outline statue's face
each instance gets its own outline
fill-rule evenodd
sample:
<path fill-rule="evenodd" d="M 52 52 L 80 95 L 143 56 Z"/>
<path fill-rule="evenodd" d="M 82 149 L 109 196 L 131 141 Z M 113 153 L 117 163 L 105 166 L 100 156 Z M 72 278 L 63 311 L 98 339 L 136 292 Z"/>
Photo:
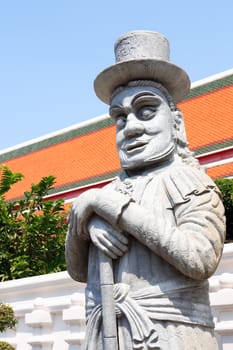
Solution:
<path fill-rule="evenodd" d="M 112 100 L 110 108 L 110 115 L 114 118 L 116 125 L 116 143 L 122 168 L 127 169 L 139 169 L 152 164 L 158 164 L 164 160 L 173 153 L 174 149 L 173 131 L 173 116 L 166 99 L 160 90 L 149 86 L 139 86 L 135 87 L 128 87 L 118 93 Z"/>

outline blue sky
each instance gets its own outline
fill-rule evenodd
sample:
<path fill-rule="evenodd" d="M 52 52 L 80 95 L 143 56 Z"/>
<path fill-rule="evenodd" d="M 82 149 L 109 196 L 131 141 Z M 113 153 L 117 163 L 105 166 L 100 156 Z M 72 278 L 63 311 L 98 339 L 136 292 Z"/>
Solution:
<path fill-rule="evenodd" d="M 181 0 L 142 0 L 94 1 L 68 0 L 12 0 L 6 1 L 0 0 L 0 113 L 1 127 L 0 150 L 95 117 L 107 112 L 109 107 L 96 98 L 93 88 L 93 81 L 99 72 L 114 63 L 113 44 L 121 34 L 133 30 L 144 29 L 161 32 L 169 39 L 171 51 L 171 61 L 186 70 L 193 82 L 224 71 L 233 68 L 233 0 L 197 0 L 193 1 Z"/>

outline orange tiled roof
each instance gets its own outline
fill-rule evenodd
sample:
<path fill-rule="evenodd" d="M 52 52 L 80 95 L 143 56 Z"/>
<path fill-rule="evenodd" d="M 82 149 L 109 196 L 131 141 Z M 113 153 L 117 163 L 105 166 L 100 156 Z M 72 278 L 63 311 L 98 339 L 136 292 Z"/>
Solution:
<path fill-rule="evenodd" d="M 84 185 L 90 178 L 92 183 L 94 179 L 98 180 L 98 175 L 110 174 L 116 172 L 120 167 L 115 148 L 114 135 L 115 131 L 113 126 L 109 126 L 91 133 L 66 141 L 11 159 L 4 162 L 11 170 L 17 172 L 21 171 L 25 176 L 24 180 L 14 185 L 10 192 L 10 198 L 15 198 L 22 195 L 24 190 L 29 188 L 32 182 L 36 183 L 44 176 L 52 174 L 56 176 L 56 187 L 62 188 L 67 184 L 74 184 Z M 106 148 L 109 150 L 107 153 Z"/>
<path fill-rule="evenodd" d="M 30 188 L 31 184 L 37 182 L 44 176 L 52 174 L 57 180 L 55 192 L 63 191 L 113 177 L 119 171 L 120 167 L 115 146 L 115 129 L 110 118 L 106 116 L 101 119 L 91 121 L 86 125 L 79 126 L 69 131 L 51 136 L 39 142 L 33 142 L 27 146 L 18 148 L 0 155 L 0 162 L 9 166 L 12 171 L 21 172 L 25 175 L 25 179 L 13 187 L 9 194 L 8 199 L 21 197 L 24 191 Z M 191 90 L 190 96 L 178 105 L 184 114 L 188 137 L 191 149 L 200 154 L 228 147 L 233 146 L 233 120 L 232 116 L 233 106 L 233 74 L 197 87 Z M 233 164 L 231 163 L 226 166 L 222 166 L 208 170 L 210 176 L 215 177 L 233 175 Z"/>
<path fill-rule="evenodd" d="M 197 150 L 206 148 L 217 143 L 222 143 L 233 139 L 233 85 L 231 85 L 203 95 L 188 99 L 180 104 L 180 107 L 185 117 L 186 128 L 187 130 L 187 136 L 192 150 Z"/>
<path fill-rule="evenodd" d="M 225 164 L 215 166 L 208 169 L 207 170 L 208 175 L 212 178 L 219 178 L 233 176 L 233 162 Z"/>

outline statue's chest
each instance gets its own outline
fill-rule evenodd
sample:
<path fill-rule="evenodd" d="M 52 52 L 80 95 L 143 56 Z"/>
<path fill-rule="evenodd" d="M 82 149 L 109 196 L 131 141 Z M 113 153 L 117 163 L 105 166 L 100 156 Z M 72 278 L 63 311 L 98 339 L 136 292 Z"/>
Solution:
<path fill-rule="evenodd" d="M 130 195 L 135 201 L 137 203 L 141 205 L 146 208 L 153 209 L 155 203 L 159 204 L 165 209 L 170 207 L 170 203 L 167 197 L 164 187 L 161 175 L 156 175 L 154 176 L 147 176 L 143 177 L 143 176 L 135 178 L 127 178 L 122 181 L 118 180 L 115 185 L 115 189 L 120 192 L 126 194 Z"/>

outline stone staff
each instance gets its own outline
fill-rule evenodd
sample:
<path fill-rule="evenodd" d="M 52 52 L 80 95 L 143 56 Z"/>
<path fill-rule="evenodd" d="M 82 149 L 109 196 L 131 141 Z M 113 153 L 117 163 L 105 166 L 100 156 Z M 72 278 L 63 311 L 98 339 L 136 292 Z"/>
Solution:
<path fill-rule="evenodd" d="M 105 254 L 100 250 L 99 250 L 98 254 L 99 258 L 100 276 L 100 284 L 102 304 L 102 314 L 103 330 L 103 334 L 104 350 L 118 350 L 117 328 L 116 326 L 115 303 L 113 295 L 113 287 L 114 283 L 112 259 Z"/>

